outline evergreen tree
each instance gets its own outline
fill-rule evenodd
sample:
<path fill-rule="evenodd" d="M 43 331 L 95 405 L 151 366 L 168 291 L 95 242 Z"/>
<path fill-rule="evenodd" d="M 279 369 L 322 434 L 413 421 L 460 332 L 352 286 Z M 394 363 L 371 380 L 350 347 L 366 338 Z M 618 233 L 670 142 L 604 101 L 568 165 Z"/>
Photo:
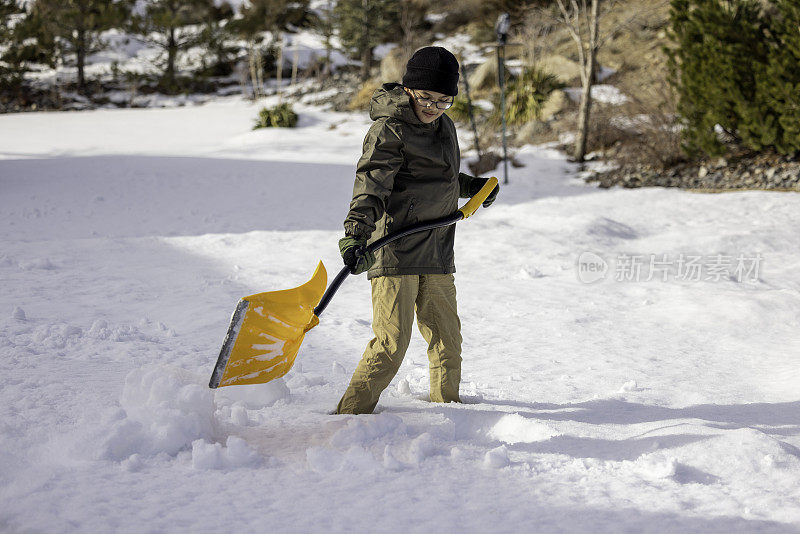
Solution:
<path fill-rule="evenodd" d="M 361 59 L 361 80 L 365 81 L 369 78 L 373 60 L 373 48 L 380 44 L 397 38 L 397 28 L 399 16 L 398 6 L 396 0 L 339 0 L 335 8 L 335 12 L 339 28 L 339 36 L 343 46 L 355 56 Z"/>
<path fill-rule="evenodd" d="M 38 14 L 43 23 L 41 29 L 59 41 L 61 51 L 65 56 L 69 55 L 74 56 L 77 69 L 79 92 L 86 93 L 85 63 L 88 55 L 99 52 L 107 48 L 108 44 L 100 38 L 101 32 L 120 25 L 127 14 L 123 2 L 103 0 L 35 0 L 32 7 L 33 12 Z"/>
<path fill-rule="evenodd" d="M 0 55 L 0 89 L 14 98 L 22 98 L 25 84 L 24 75 L 32 70 L 34 65 L 45 65 L 54 68 L 59 52 L 58 44 L 54 39 L 51 33 L 44 30 L 46 22 L 41 13 L 27 6 L 23 9 L 15 0 L 3 0 L 0 4 L 0 13 L 3 23 L 0 29 L 0 39 L 7 45 Z"/>
<path fill-rule="evenodd" d="M 769 49 L 759 5 L 753 0 L 671 0 L 671 37 L 678 47 L 668 50 L 669 63 L 679 100 L 678 110 L 686 122 L 684 137 L 684 149 L 690 153 L 722 154 L 724 148 L 719 141 L 715 129 L 717 125 L 735 139 L 758 143 L 767 142 L 773 134 L 765 133 L 774 121 L 758 95 L 757 82 L 765 73 Z"/>
<path fill-rule="evenodd" d="M 4 92 L 10 89 L 18 90 L 21 85 L 25 73 L 29 68 L 21 51 L 18 24 L 25 16 L 24 10 L 17 4 L 16 0 L 0 0 L 0 42 L 4 45 L 4 49 L 0 55 L 0 87 Z"/>
<path fill-rule="evenodd" d="M 335 1 L 331 0 L 327 0 L 323 3 L 318 5 L 312 17 L 312 25 L 315 30 L 323 36 L 323 41 L 325 45 L 326 55 L 324 61 L 323 77 L 328 76 L 332 71 L 332 65 L 331 54 L 334 49 L 334 39 L 336 35 L 336 22 L 334 12 Z"/>
<path fill-rule="evenodd" d="M 774 34 L 774 43 L 765 75 L 761 80 L 760 90 L 769 106 L 777 111 L 775 128 L 776 132 L 775 146 L 780 153 L 792 153 L 800 151 L 800 30 L 800 4 L 795 0 L 778 0 L 777 7 L 779 12 L 778 16 L 773 18 L 771 24 Z"/>
<path fill-rule="evenodd" d="M 179 89 L 176 76 L 176 64 L 180 53 L 202 42 L 202 25 L 209 9 L 209 3 L 204 0 L 148 0 L 144 7 L 143 12 L 132 17 L 130 26 L 131 32 L 137 35 L 144 42 L 162 49 L 166 56 L 160 83 L 161 89 L 168 93 L 174 93 Z"/>
<path fill-rule="evenodd" d="M 287 0 L 250 0 L 249 4 L 242 10 L 241 16 L 232 21 L 228 26 L 231 33 L 247 42 L 249 68 L 254 98 L 260 98 L 263 84 L 262 76 L 264 69 L 263 56 L 261 46 L 265 33 L 269 32 L 271 36 L 270 48 L 274 49 L 283 31 L 293 28 L 303 27 L 311 24 L 313 18 L 308 8 L 308 0 L 291 1 Z"/>
<path fill-rule="evenodd" d="M 234 58 L 240 51 L 240 47 L 230 44 L 231 33 L 228 25 L 235 15 L 232 6 L 227 2 L 218 2 L 214 0 L 206 0 L 207 7 L 203 10 L 206 14 L 200 39 L 205 50 L 202 60 L 203 64 L 199 71 L 199 75 L 224 76 L 232 72 L 232 62 Z"/>
<path fill-rule="evenodd" d="M 308 7 L 308 0 L 251 0 L 243 9 L 241 16 L 231 23 L 231 29 L 244 39 L 254 39 L 265 32 L 272 32 L 273 40 L 277 38 L 279 33 L 294 28 L 299 28 L 311 25 L 312 17 Z"/>

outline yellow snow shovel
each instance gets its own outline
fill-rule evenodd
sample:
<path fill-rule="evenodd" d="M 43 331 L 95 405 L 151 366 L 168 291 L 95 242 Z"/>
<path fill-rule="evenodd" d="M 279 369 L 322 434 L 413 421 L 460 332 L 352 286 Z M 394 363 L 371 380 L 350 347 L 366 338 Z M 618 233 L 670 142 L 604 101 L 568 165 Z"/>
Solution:
<path fill-rule="evenodd" d="M 319 317 L 337 290 L 351 272 L 350 267 L 345 265 L 335 278 L 326 292 L 327 276 L 324 264 L 320 261 L 311 279 L 297 288 L 255 294 L 242 298 L 234 311 L 230 325 L 209 384 L 210 388 L 236 385 L 266 383 L 287 373 L 292 367 L 305 334 L 319 323 Z M 472 215 L 498 184 L 497 178 L 492 177 L 475 196 L 453 214 L 434 220 L 417 223 L 377 240 L 366 247 L 367 251 L 372 252 L 391 242 L 414 233 L 453 224 Z"/>

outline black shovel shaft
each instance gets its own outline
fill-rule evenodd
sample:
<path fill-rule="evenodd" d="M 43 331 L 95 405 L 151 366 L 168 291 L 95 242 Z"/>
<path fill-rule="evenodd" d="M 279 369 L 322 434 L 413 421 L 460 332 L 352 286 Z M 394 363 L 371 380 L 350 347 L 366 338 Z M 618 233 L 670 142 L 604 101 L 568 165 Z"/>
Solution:
<path fill-rule="evenodd" d="M 451 225 L 456 223 L 464 218 L 464 214 L 460 209 L 451 215 L 428 221 L 420 222 L 383 237 L 377 240 L 366 247 L 367 252 L 373 252 L 390 243 L 409 235 L 420 232 L 437 228 Z M 318 318 L 327 306 L 334 295 L 349 274 L 353 274 L 350 267 L 345 265 L 340 271 L 331 283 L 323 295 L 319 303 L 314 309 L 314 313 Z"/>

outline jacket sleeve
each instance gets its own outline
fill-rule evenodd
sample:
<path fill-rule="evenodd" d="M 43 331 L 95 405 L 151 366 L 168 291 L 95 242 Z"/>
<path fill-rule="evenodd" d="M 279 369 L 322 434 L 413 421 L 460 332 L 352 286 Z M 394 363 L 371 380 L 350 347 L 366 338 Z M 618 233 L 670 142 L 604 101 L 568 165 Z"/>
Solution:
<path fill-rule="evenodd" d="M 473 176 L 460 172 L 458 177 L 459 185 L 459 198 L 467 198 L 471 197 L 470 190 L 470 186 L 474 178 Z"/>
<path fill-rule="evenodd" d="M 365 138 L 362 155 L 358 163 L 350 208 L 344 223 L 345 235 L 368 238 L 376 227 L 376 223 L 383 215 L 386 209 L 386 205 L 394 184 L 394 180 L 404 161 L 402 142 L 396 131 L 384 120 L 379 120 L 372 125 Z"/>

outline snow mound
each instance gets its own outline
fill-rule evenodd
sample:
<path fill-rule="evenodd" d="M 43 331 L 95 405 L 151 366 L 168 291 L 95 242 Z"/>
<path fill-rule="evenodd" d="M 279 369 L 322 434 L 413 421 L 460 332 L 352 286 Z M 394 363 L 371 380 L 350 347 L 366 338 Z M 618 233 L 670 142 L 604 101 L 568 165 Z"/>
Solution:
<path fill-rule="evenodd" d="M 697 444 L 693 444 L 681 450 L 679 458 L 684 462 L 715 476 L 730 479 L 738 479 L 754 481 L 758 479 L 794 478 L 800 475 L 800 450 L 793 446 L 753 428 L 743 428 L 726 432 L 720 436 Z"/>
<path fill-rule="evenodd" d="M 214 405 L 212 391 L 196 382 L 194 377 L 178 369 L 161 366 L 148 369 L 135 369 L 127 375 L 120 401 L 123 409 L 117 420 L 112 423 L 102 444 L 99 455 L 101 459 L 120 461 L 136 453 L 146 457 L 162 453 L 173 456 L 193 445 L 196 441 L 206 439 L 212 442 Z"/>
<path fill-rule="evenodd" d="M 640 456 L 633 464 L 633 469 L 643 478 L 653 480 L 664 479 L 674 477 L 678 471 L 679 464 L 675 457 L 664 455 L 661 451 Z"/>
<path fill-rule="evenodd" d="M 637 391 L 641 391 L 641 389 L 638 385 L 636 381 L 629 381 L 624 383 L 621 387 L 618 392 L 621 393 L 632 392 Z"/>
<path fill-rule="evenodd" d="M 485 455 L 483 464 L 485 468 L 494 469 L 499 469 L 508 466 L 510 463 L 507 447 L 503 445 L 494 449 L 487 451 Z"/>
<path fill-rule="evenodd" d="M 407 428 L 400 417 L 391 414 L 379 413 L 367 418 L 359 417 L 350 418 L 343 424 L 339 420 L 330 426 L 341 426 L 330 437 L 328 447 L 311 447 L 306 450 L 307 465 L 310 469 L 319 473 L 354 470 L 359 471 L 389 470 L 397 472 L 406 466 L 396 458 L 388 442 L 403 441 L 407 436 Z M 412 460 L 417 464 L 433 452 L 432 437 L 428 434 L 424 434 L 411 442 Z"/>
<path fill-rule="evenodd" d="M 426 432 L 416 438 L 411 442 L 409 452 L 411 461 L 417 465 L 421 464 L 424 459 L 434 455 L 437 452 L 431 434 Z"/>
<path fill-rule="evenodd" d="M 138 341 L 153 342 L 157 342 L 157 339 L 144 333 L 136 326 L 124 324 L 117 326 L 110 326 L 108 322 L 101 319 L 94 321 L 87 333 L 87 337 L 99 340 L 108 340 L 118 342 Z"/>
<path fill-rule="evenodd" d="M 398 471 L 402 469 L 403 465 L 395 456 L 392 450 L 390 445 L 387 444 L 384 449 L 383 461 L 383 465 L 385 469 L 392 471 Z"/>
<path fill-rule="evenodd" d="M 543 423 L 523 417 L 517 413 L 504 415 L 488 432 L 489 437 L 509 444 L 545 441 L 553 437 L 561 435 L 561 433 Z"/>
<path fill-rule="evenodd" d="M 219 443 L 208 443 L 203 439 L 199 439 L 192 442 L 192 468 L 200 470 L 211 470 L 230 469 L 244 467 L 256 467 L 262 463 L 262 458 L 241 438 L 234 436 L 229 436 L 224 447 Z"/>
<path fill-rule="evenodd" d="M 378 414 L 370 418 L 362 420 L 356 418 L 350 419 L 344 427 L 335 432 L 330 441 L 334 447 L 342 448 L 354 445 L 366 445 L 385 436 L 394 435 L 406 435 L 406 429 L 405 425 L 400 417 L 389 414 Z"/>
<path fill-rule="evenodd" d="M 81 328 L 75 326 L 62 323 L 54 324 L 37 325 L 30 332 L 30 340 L 26 343 L 24 339 L 20 340 L 22 345 L 26 345 L 35 352 L 46 352 L 50 350 L 70 348 L 80 345 L 85 334 Z"/>

